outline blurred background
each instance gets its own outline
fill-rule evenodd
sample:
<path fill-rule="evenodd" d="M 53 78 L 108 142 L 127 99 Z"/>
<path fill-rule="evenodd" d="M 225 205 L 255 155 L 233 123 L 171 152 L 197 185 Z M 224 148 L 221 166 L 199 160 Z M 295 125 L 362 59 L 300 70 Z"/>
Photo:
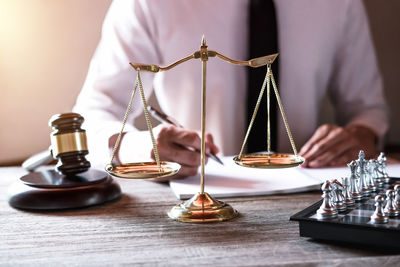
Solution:
<path fill-rule="evenodd" d="M 100 37 L 102 21 L 112 0 L 34 0 L 30 1 L 20 0 L 0 0 L 0 165 L 16 165 L 34 153 L 47 149 L 50 143 L 48 121 L 53 114 L 67 112 L 71 110 L 84 81 L 90 61 Z M 391 127 L 386 140 L 388 152 L 400 152 L 400 106 L 397 102 L 400 98 L 400 15 L 400 0 L 387 0 L 383 2 L 379 0 L 364 0 L 370 21 L 370 25 L 385 85 L 385 92 L 391 111 Z M 321 111 L 320 123 L 333 121 L 328 102 Z M 143 120 L 139 119 L 137 123 L 139 127 L 143 128 Z"/>

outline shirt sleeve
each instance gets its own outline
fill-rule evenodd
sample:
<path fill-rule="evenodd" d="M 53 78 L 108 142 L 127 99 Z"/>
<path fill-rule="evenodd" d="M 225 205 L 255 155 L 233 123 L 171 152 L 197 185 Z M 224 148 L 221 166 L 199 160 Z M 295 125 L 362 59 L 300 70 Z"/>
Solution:
<path fill-rule="evenodd" d="M 89 151 L 88 158 L 94 166 L 102 167 L 109 162 L 111 150 L 109 140 L 112 135 L 119 133 L 122 127 L 122 121 L 136 80 L 136 71 L 130 66 L 128 62 L 159 64 L 160 60 L 158 50 L 155 44 L 156 30 L 152 21 L 147 1 L 137 1 L 117 0 L 112 3 L 107 14 L 103 24 L 101 39 L 91 61 L 87 77 L 73 110 L 79 113 L 85 118 L 84 127 L 87 132 Z M 143 110 L 143 106 L 138 88 L 124 132 L 136 132 L 139 140 L 144 134 L 133 127 L 133 121 Z M 146 73 L 141 73 L 142 81 L 147 99 L 151 93 L 154 74 Z M 132 152 L 141 150 L 132 148 Z"/>
<path fill-rule="evenodd" d="M 334 71 L 332 75 L 333 85 L 329 92 L 334 104 L 336 108 L 336 117 L 340 125 L 360 125 L 365 126 L 374 131 L 381 141 L 388 128 L 388 113 L 383 91 L 383 84 L 381 75 L 379 70 L 365 10 L 361 1 L 351 0 L 347 2 L 348 6 L 347 12 L 343 20 L 343 36 L 339 43 L 338 49 L 336 53 Z"/>

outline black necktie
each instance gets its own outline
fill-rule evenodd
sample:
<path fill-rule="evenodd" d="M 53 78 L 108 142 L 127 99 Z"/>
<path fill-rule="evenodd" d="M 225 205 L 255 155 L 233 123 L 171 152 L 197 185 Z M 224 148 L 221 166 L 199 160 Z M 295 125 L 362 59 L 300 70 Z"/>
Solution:
<path fill-rule="evenodd" d="M 274 4 L 272 0 L 250 0 L 249 7 L 249 40 L 248 44 L 249 50 L 249 58 L 255 58 L 279 52 L 278 51 L 277 25 Z M 248 153 L 266 150 L 267 146 L 267 114 L 266 89 L 247 142 L 247 151 Z M 261 88 L 267 70 L 267 66 L 256 68 L 248 68 L 247 113 L 247 126 L 249 125 Z M 275 95 L 271 84 L 270 120 L 271 124 L 271 150 L 276 152 L 277 140 L 277 105 Z M 272 69 L 275 80 L 278 84 L 278 61 L 276 60 L 272 65 Z"/>
<path fill-rule="evenodd" d="M 273 54 L 278 52 L 278 35 L 275 10 L 274 4 L 272 0 L 250 0 L 249 7 L 249 58 L 254 58 Z M 266 150 L 267 146 L 267 93 L 265 91 L 247 142 L 247 152 L 249 153 Z M 267 67 L 262 67 L 258 68 L 249 68 L 247 79 L 247 126 L 249 125 L 265 76 L 267 72 Z M 276 152 L 277 140 L 277 105 L 275 96 L 271 84 L 271 113 L 270 117 L 271 125 L 271 150 Z M 276 59 L 272 66 L 272 71 L 274 74 L 275 81 L 279 82 L 278 75 L 278 62 Z"/>

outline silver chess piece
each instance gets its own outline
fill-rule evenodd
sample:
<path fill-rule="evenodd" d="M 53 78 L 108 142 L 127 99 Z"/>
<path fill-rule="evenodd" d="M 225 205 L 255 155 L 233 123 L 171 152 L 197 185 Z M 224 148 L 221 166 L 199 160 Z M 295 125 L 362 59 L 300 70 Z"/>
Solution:
<path fill-rule="evenodd" d="M 375 183 L 374 174 L 374 165 L 375 165 L 372 159 L 370 159 L 367 163 L 366 169 L 367 171 L 367 176 L 369 187 L 372 192 L 376 192 L 377 191 L 377 187 Z"/>
<path fill-rule="evenodd" d="M 389 219 L 388 216 L 387 217 L 383 211 L 384 199 L 385 198 L 381 195 L 377 195 L 375 198 L 375 210 L 373 214 L 370 218 L 371 219 L 371 223 L 376 224 L 382 224 L 387 223 Z"/>
<path fill-rule="evenodd" d="M 350 182 L 350 178 L 346 177 L 344 178 L 342 178 L 342 179 L 344 186 L 344 195 L 345 199 L 344 201 L 346 205 L 347 206 L 349 207 L 354 206 L 355 202 L 352 196 L 351 195 L 351 189 Z"/>
<path fill-rule="evenodd" d="M 334 205 L 338 212 L 341 212 L 346 211 L 347 207 L 345 202 L 345 198 L 343 194 L 344 189 L 344 185 L 341 183 L 336 179 L 334 179 L 331 183 L 332 188 L 333 202 Z"/>
<path fill-rule="evenodd" d="M 372 159 L 371 168 L 373 167 L 373 178 L 375 182 L 375 185 L 380 188 L 383 187 L 384 183 L 383 178 L 380 174 L 379 169 L 380 166 L 376 159 Z"/>
<path fill-rule="evenodd" d="M 400 184 L 396 184 L 394 187 L 395 196 L 394 203 L 396 205 L 397 209 L 400 209 Z"/>
<path fill-rule="evenodd" d="M 384 210 L 383 210 L 385 214 L 386 215 L 390 217 L 394 217 L 399 215 L 399 211 L 394 202 L 395 196 L 395 192 L 392 190 L 390 189 L 386 191 L 386 204 Z"/>
<path fill-rule="evenodd" d="M 356 162 L 354 160 L 347 164 L 351 172 L 350 181 L 350 188 L 351 196 L 355 202 L 357 202 L 361 201 L 362 197 L 359 188 L 359 179 L 356 174 L 356 170 L 357 166 Z"/>
<path fill-rule="evenodd" d="M 384 183 L 388 184 L 390 182 L 390 178 L 388 174 L 386 169 L 386 165 L 387 159 L 384 153 L 382 152 L 381 152 L 377 160 L 379 164 L 379 171 L 382 177 L 383 177 Z"/>
<path fill-rule="evenodd" d="M 331 194 L 332 188 L 331 184 L 329 180 L 328 180 L 322 185 L 321 189 L 323 192 L 322 196 L 323 200 L 322 204 L 316 213 L 317 215 L 317 219 L 324 220 L 332 219 L 337 218 L 338 214 L 336 207 L 333 204 L 331 198 L 332 198 Z"/>
<path fill-rule="evenodd" d="M 362 197 L 363 198 L 367 198 L 370 196 L 371 190 L 370 190 L 366 174 L 366 166 L 367 162 L 365 159 L 365 155 L 363 150 L 360 150 L 359 154 L 359 158 L 356 161 L 359 169 L 358 171 L 360 179 L 360 185 L 361 189 L 360 189 Z"/>

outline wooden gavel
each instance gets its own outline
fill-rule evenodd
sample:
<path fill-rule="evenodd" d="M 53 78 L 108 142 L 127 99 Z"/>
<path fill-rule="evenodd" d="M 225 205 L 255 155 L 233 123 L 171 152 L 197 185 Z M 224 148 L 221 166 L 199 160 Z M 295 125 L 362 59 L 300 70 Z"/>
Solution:
<path fill-rule="evenodd" d="M 91 166 L 89 161 L 85 157 L 88 153 L 86 133 L 81 127 L 84 120 L 82 116 L 76 113 L 66 113 L 64 114 L 57 114 L 51 117 L 49 121 L 49 126 L 52 127 L 51 138 L 51 149 L 53 157 L 59 161 L 56 166 L 56 170 L 60 173 L 67 175 L 75 174 L 87 171 Z"/>
<path fill-rule="evenodd" d="M 85 157 L 88 153 L 86 133 L 81 127 L 84 119 L 80 114 L 74 113 L 66 113 L 62 114 L 57 114 L 52 116 L 49 121 L 49 126 L 53 129 L 50 135 L 51 143 L 49 150 L 41 152 L 27 159 L 22 165 L 27 171 L 33 171 L 38 167 L 50 163 L 55 159 L 59 161 L 56 166 L 56 171 L 61 174 L 68 175 L 73 175 L 87 171 L 91 166 L 89 161 Z"/>
<path fill-rule="evenodd" d="M 81 127 L 84 120 L 82 116 L 76 113 L 66 113 L 53 115 L 49 121 L 49 126 L 53 129 L 50 135 L 51 145 L 49 149 L 31 157 L 23 163 L 23 167 L 30 172 L 21 177 L 9 187 L 8 196 L 8 202 L 13 208 L 32 210 L 55 210 L 85 207 L 104 203 L 121 197 L 121 191 L 120 187 L 106 172 L 92 168 L 90 163 L 85 157 L 88 153 L 86 133 Z M 43 170 L 33 171 L 38 167 L 52 162 L 55 158 L 57 162 L 55 169 L 44 168 Z"/>

